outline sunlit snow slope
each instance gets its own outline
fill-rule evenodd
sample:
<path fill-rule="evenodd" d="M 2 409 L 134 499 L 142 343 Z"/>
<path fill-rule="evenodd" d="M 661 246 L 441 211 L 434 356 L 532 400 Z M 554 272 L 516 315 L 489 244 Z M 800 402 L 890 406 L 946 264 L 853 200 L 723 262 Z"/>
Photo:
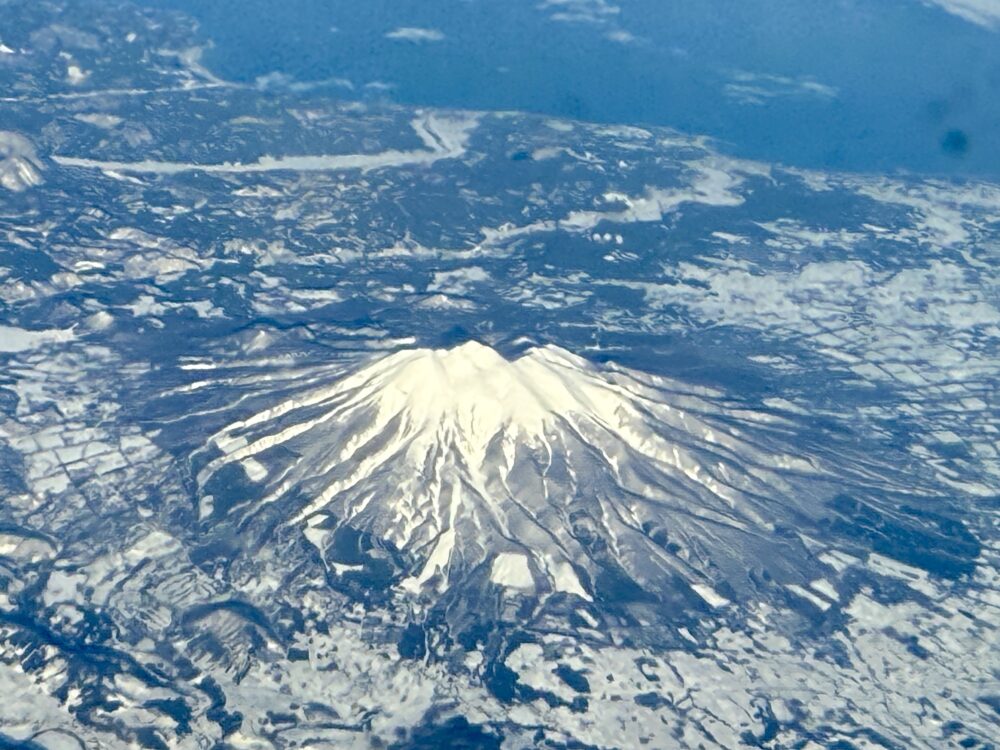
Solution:
<path fill-rule="evenodd" d="M 249 478 L 263 485 L 257 508 L 276 502 L 288 504 L 287 522 L 300 526 L 311 543 L 325 553 L 337 529 L 344 526 L 371 534 L 405 555 L 409 567 L 396 583 L 400 591 L 434 593 L 463 578 L 485 578 L 510 589 L 563 592 L 586 598 L 619 595 L 625 582 L 662 596 L 687 580 L 711 603 L 722 601 L 709 578 L 729 591 L 748 581 L 746 561 L 767 559 L 771 575 L 798 578 L 807 558 L 799 538 L 774 534 L 776 524 L 812 514 L 824 494 L 819 464 L 789 451 L 789 423 L 777 417 L 753 413 L 721 413 L 712 393 L 614 366 L 599 367 L 556 346 L 537 347 L 510 361 L 482 343 L 469 342 L 451 349 L 408 349 L 384 356 L 328 384 L 301 392 L 228 426 L 211 438 L 220 453 L 200 469 L 197 482 L 204 488 L 225 465 L 241 462 Z"/>

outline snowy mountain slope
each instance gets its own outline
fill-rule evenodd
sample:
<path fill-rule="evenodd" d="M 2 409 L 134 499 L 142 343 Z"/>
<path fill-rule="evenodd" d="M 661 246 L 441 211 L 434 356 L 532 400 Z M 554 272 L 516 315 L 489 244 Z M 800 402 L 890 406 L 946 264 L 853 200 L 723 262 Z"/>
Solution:
<path fill-rule="evenodd" d="M 402 592 L 437 594 L 456 582 L 488 579 L 508 589 L 537 593 L 560 592 L 584 598 L 616 598 L 639 584 L 633 594 L 673 597 L 693 584 L 704 600 L 717 606 L 758 579 L 745 561 L 766 561 L 766 576 L 793 582 L 809 574 L 810 555 L 798 536 L 780 533 L 780 527 L 815 517 L 831 493 L 818 460 L 793 453 L 789 421 L 766 413 L 721 413 L 710 392 L 612 365 L 597 366 L 556 346 L 537 347 L 510 361 L 483 344 L 469 342 L 451 349 L 405 349 L 371 362 L 329 383 L 306 389 L 231 424 L 211 437 L 215 457 L 201 465 L 196 477 L 204 498 L 218 472 L 237 463 L 260 488 L 259 497 L 239 511 L 247 518 L 278 502 L 287 523 L 297 527 L 335 569 L 342 565 L 333 549 L 343 526 L 374 536 L 408 561 L 394 585 Z M 218 511 L 203 503 L 203 517 Z"/>

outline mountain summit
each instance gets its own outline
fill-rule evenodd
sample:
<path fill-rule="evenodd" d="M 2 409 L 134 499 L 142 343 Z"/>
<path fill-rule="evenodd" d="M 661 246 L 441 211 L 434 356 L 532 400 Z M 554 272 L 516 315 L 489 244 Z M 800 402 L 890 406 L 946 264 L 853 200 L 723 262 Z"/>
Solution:
<path fill-rule="evenodd" d="M 450 349 L 406 349 L 369 362 L 327 384 L 314 387 L 226 427 L 212 438 L 220 453 L 199 472 L 203 487 L 222 467 L 239 462 L 262 490 L 257 507 L 280 503 L 288 508 L 286 523 L 298 526 L 332 566 L 341 569 L 331 549 L 338 531 L 347 528 L 367 534 L 396 550 L 405 562 L 393 584 L 400 593 L 439 595 L 458 581 L 488 581 L 507 590 L 539 594 L 558 592 L 588 599 L 633 590 L 657 596 L 687 584 L 712 604 L 724 601 L 715 586 L 731 592 L 747 581 L 746 560 L 768 559 L 772 575 L 801 575 L 802 543 L 772 535 L 776 524 L 810 500 L 793 479 L 817 473 L 810 462 L 779 448 L 781 419 L 755 412 L 721 413 L 716 393 L 612 365 L 599 366 L 556 346 L 539 346 L 510 361 L 484 344 L 469 342 Z"/>

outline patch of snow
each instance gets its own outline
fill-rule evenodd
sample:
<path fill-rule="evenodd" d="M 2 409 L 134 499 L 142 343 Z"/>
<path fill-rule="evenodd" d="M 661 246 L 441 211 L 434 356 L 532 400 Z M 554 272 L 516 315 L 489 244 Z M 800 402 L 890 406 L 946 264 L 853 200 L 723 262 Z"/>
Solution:
<path fill-rule="evenodd" d="M 94 126 L 102 129 L 109 130 L 119 125 L 123 120 L 122 118 L 114 115 L 99 113 L 79 113 L 74 115 L 74 119 Z"/>
<path fill-rule="evenodd" d="M 190 163 L 147 160 L 134 162 L 111 161 L 55 155 L 53 160 L 63 166 L 96 169 L 109 173 L 177 174 L 195 172 L 220 174 L 253 173 L 279 171 L 301 172 L 355 170 L 367 171 L 391 167 L 429 165 L 441 160 L 458 158 L 465 153 L 470 134 L 477 124 L 477 118 L 467 115 L 458 116 L 433 113 L 414 119 L 412 126 L 427 148 L 422 150 L 389 150 L 372 154 L 340 154 L 263 156 L 254 162 Z"/>
<path fill-rule="evenodd" d="M 419 593 L 427 582 L 440 572 L 446 572 L 455 544 L 455 530 L 450 528 L 442 532 L 435 546 L 434 550 L 428 558 L 419 576 L 411 576 L 400 583 L 400 587 L 412 593 Z"/>
<path fill-rule="evenodd" d="M 70 64 L 67 68 L 66 78 L 68 83 L 75 86 L 80 84 L 85 81 L 89 74 L 76 64 Z"/>
<path fill-rule="evenodd" d="M 36 154 L 34 146 L 29 140 L 20 134 L 9 131 L 0 131 L 0 186 L 12 191 L 17 192 L 42 183 L 41 171 L 42 165 Z"/>
<path fill-rule="evenodd" d="M 492 582 L 508 588 L 523 589 L 534 589 L 534 583 L 527 557 L 523 554 L 506 552 L 498 555 L 493 562 L 490 578 Z"/>
<path fill-rule="evenodd" d="M 71 329 L 57 329 L 33 331 L 11 326 L 0 325 L 0 353 L 16 353 L 36 349 L 49 344 L 69 342 L 75 338 L 75 332 Z"/>
<path fill-rule="evenodd" d="M 711 587 L 706 584 L 698 583 L 692 585 L 692 589 L 711 606 L 715 608 L 722 607 L 729 604 L 729 600 L 721 596 Z"/>
<path fill-rule="evenodd" d="M 266 478 L 268 471 L 260 462 L 253 458 L 248 458 L 241 462 L 241 463 L 249 479 L 254 482 L 259 482 Z"/>

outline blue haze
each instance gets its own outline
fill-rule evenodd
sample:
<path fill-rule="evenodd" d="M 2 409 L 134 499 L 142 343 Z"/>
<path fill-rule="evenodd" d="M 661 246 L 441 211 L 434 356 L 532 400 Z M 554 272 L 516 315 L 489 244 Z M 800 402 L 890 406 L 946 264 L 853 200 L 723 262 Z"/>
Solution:
<path fill-rule="evenodd" d="M 870 172 L 900 171 L 989 176 L 1000 175 L 1000 47 L 993 32 L 915 0 L 882 0 L 878 2 L 807 0 L 727 0 L 699 1 L 625 0 L 615 5 L 585 1 L 547 9 L 534 0 L 508 2 L 389 0 L 355 3 L 302 0 L 292 3 L 269 0 L 155 0 L 156 5 L 178 8 L 196 17 L 216 46 L 208 55 L 210 67 L 230 79 L 249 82 L 277 72 L 304 83 L 343 77 L 357 89 L 333 88 L 343 96 L 386 96 L 400 103 L 494 110 L 513 109 L 601 122 L 661 125 L 720 138 L 723 148 L 741 156 L 799 166 Z M 837 96 L 776 95 L 760 105 L 741 104 L 724 95 L 724 86 L 739 72 L 810 79 L 836 90 Z M 445 37 L 438 42 L 416 43 L 387 39 L 385 34 L 400 26 L 439 30 Z M 555 12 L 618 7 L 586 21 L 553 21 Z M 607 37 L 617 31 L 635 37 L 624 43 Z M 392 89 L 364 90 L 365 83 L 388 83 Z"/>

